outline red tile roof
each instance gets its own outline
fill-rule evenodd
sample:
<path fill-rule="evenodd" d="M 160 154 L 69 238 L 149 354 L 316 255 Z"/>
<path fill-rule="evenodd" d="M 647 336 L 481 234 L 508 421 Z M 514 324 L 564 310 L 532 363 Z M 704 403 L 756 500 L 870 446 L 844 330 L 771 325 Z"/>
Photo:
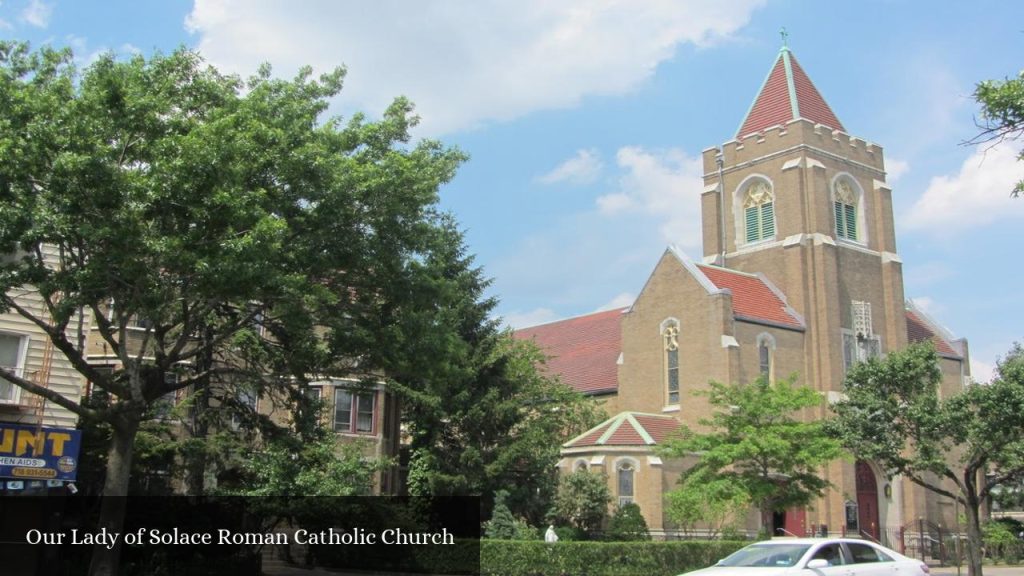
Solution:
<path fill-rule="evenodd" d="M 705 265 L 698 265 L 699 270 L 719 289 L 727 289 L 731 291 L 734 316 L 738 319 L 747 320 L 800 329 L 805 328 L 802 320 L 788 309 L 787 304 L 758 276 L 723 268 Z"/>
<path fill-rule="evenodd" d="M 651 446 L 663 443 L 668 437 L 680 428 L 680 423 L 672 417 L 668 416 L 633 412 L 622 412 L 603 422 L 597 426 L 565 444 L 565 448 L 572 448 L 602 446 Z"/>
<path fill-rule="evenodd" d="M 583 393 L 616 392 L 618 384 L 618 360 L 621 349 L 621 319 L 624 308 L 591 314 L 518 330 L 513 334 L 516 338 L 534 341 L 549 358 L 543 370 L 547 374 L 558 375 L 564 383 Z"/>
<path fill-rule="evenodd" d="M 914 311 L 906 309 L 907 331 L 908 340 L 913 343 L 931 341 L 934 345 L 937 352 L 942 356 L 957 359 L 962 359 L 962 357 L 951 345 L 947 340 L 931 328 L 927 320 Z"/>
<path fill-rule="evenodd" d="M 787 48 L 782 48 L 766 80 L 737 133 L 737 139 L 779 125 L 783 125 L 797 118 L 801 118 L 839 130 L 846 131 L 843 126 L 792 54 Z"/>

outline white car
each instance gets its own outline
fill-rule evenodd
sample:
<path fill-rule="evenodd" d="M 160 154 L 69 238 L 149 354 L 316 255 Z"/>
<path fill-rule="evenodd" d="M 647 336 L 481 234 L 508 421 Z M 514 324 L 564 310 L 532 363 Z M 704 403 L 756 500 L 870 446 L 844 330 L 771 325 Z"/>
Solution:
<path fill-rule="evenodd" d="M 929 567 L 919 560 L 907 557 L 887 548 L 869 541 L 847 538 L 781 538 L 754 543 L 741 549 L 710 567 L 686 573 L 690 576 L 929 576 Z"/>

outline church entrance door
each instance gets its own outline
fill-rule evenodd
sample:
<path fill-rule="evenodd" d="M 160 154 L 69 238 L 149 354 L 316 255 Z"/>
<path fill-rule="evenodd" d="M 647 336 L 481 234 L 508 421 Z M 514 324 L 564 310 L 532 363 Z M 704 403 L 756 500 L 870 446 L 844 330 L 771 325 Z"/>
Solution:
<path fill-rule="evenodd" d="M 858 513 L 858 523 L 861 534 L 867 535 L 878 541 L 880 535 L 879 516 L 878 493 L 877 483 L 874 472 L 866 461 L 858 460 L 855 465 L 855 471 Z"/>

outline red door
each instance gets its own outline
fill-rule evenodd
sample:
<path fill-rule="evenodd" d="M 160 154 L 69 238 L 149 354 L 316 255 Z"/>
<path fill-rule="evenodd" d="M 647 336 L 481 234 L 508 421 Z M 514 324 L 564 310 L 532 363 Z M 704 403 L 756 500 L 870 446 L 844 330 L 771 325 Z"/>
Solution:
<path fill-rule="evenodd" d="M 880 535 L 877 482 L 872 468 L 864 461 L 857 461 L 855 465 L 855 471 L 858 511 L 858 519 L 859 529 L 862 534 L 868 535 L 877 541 Z"/>
<path fill-rule="evenodd" d="M 793 535 L 803 537 L 807 535 L 806 518 L 806 511 L 802 508 L 792 508 L 785 511 L 784 525 L 784 529 L 787 535 Z"/>

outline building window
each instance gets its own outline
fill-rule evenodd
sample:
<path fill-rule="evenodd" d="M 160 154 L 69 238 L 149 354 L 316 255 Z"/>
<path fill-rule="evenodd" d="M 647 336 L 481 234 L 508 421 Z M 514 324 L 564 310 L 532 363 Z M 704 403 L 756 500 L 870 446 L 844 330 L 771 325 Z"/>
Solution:
<path fill-rule="evenodd" d="M 858 213 L 859 195 L 850 179 L 845 177 L 837 180 L 834 186 L 834 214 L 837 237 L 849 240 L 859 241 L 858 226 Z"/>
<path fill-rule="evenodd" d="M 679 322 L 673 318 L 663 322 L 661 331 L 664 343 L 666 379 L 666 401 L 668 405 L 678 405 L 680 401 L 679 372 L 679 348 L 678 344 L 679 330 Z"/>
<path fill-rule="evenodd" d="M 758 374 L 770 381 L 773 379 L 773 369 L 775 345 L 775 340 L 769 333 L 762 333 L 757 338 L 759 366 Z"/>
<path fill-rule="evenodd" d="M 0 333 L 0 366 L 17 376 L 24 377 L 24 358 L 28 337 L 14 334 Z M 17 403 L 20 397 L 20 388 L 5 379 L 0 378 L 0 403 Z"/>
<path fill-rule="evenodd" d="M 579 459 L 575 461 L 573 472 L 586 472 L 588 469 L 588 464 L 586 459 Z"/>
<path fill-rule="evenodd" d="M 632 462 L 624 461 L 617 465 L 618 501 L 620 507 L 633 502 L 635 494 L 634 488 L 635 472 L 635 468 Z"/>
<path fill-rule="evenodd" d="M 367 434 L 373 432 L 375 393 L 371 392 L 354 392 L 344 388 L 335 388 L 334 428 L 335 432 Z"/>
<path fill-rule="evenodd" d="M 766 180 L 757 179 L 747 186 L 743 195 L 741 205 L 743 212 L 743 226 L 745 242 L 750 243 L 772 238 L 775 234 L 774 201 L 774 195 L 770 184 Z"/>

